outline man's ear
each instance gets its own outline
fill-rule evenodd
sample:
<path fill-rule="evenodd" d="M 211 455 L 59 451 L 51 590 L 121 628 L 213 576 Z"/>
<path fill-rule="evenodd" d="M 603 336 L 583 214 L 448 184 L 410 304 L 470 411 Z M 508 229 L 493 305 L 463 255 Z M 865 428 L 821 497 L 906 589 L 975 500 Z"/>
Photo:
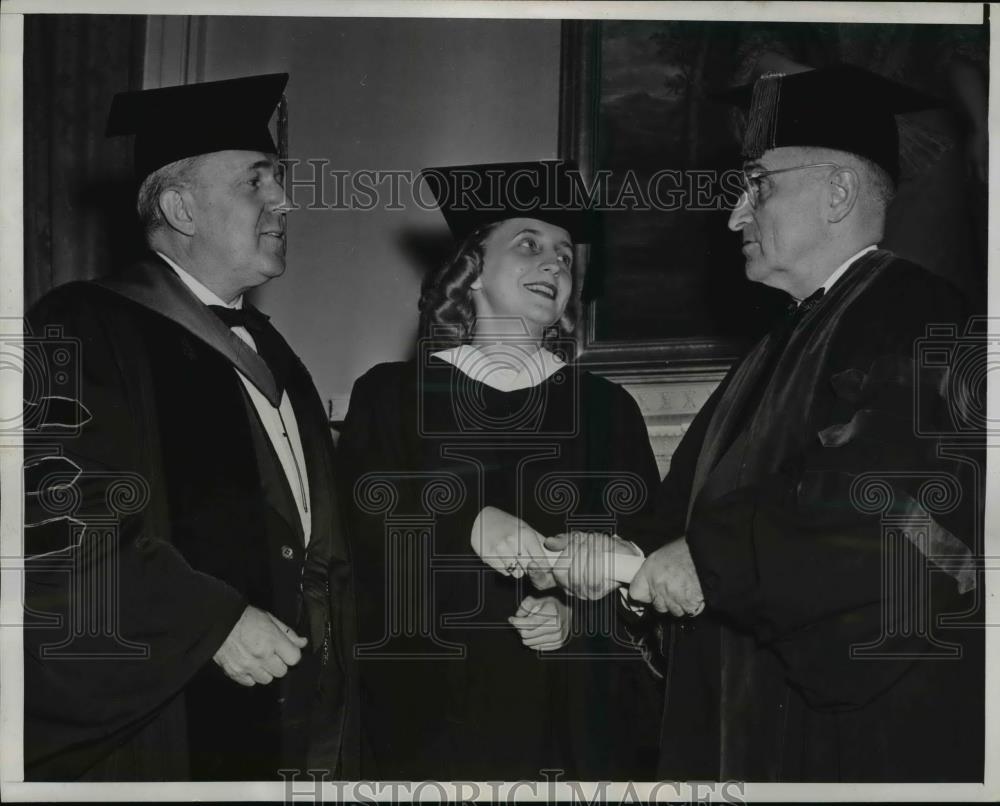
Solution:
<path fill-rule="evenodd" d="M 833 223 L 838 223 L 845 219 L 858 201 L 861 188 L 858 174 L 853 168 L 841 167 L 829 178 L 829 205 L 828 222 Z"/>
<path fill-rule="evenodd" d="M 195 228 L 193 213 L 193 198 L 186 190 L 170 188 L 160 194 L 158 201 L 160 211 L 169 226 L 182 234 L 190 236 L 194 234 Z"/>

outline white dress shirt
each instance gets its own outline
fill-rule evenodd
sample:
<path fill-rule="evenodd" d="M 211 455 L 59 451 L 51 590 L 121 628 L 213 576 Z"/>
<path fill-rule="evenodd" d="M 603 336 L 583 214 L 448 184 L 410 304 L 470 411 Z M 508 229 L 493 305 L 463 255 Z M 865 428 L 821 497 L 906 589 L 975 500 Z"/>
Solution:
<path fill-rule="evenodd" d="M 283 391 L 279 407 L 272 406 L 262 392 L 245 376 L 233 367 L 247 392 L 279 460 L 294 498 L 302 526 L 305 544 L 308 545 L 311 534 L 310 500 L 308 478 L 299 431 L 293 408 L 287 394 Z M 216 305 L 240 310 L 243 306 L 242 294 L 232 303 L 227 303 L 163 253 L 156 252 L 174 271 L 191 292 L 205 305 Z M 257 346 L 251 334 L 244 327 L 232 327 L 231 331 L 257 353 Z"/>
<path fill-rule="evenodd" d="M 879 247 L 875 244 L 864 248 L 849 258 L 838 267 L 827 279 L 822 285 L 825 295 L 855 261 L 863 255 L 875 250 Z M 801 300 L 796 300 L 797 303 L 801 303 Z"/>

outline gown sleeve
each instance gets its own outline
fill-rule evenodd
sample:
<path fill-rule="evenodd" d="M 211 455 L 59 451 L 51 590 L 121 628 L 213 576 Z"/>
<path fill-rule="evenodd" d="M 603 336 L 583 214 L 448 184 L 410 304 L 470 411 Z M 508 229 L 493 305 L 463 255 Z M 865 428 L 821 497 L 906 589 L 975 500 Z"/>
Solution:
<path fill-rule="evenodd" d="M 722 381 L 693 419 L 671 457 L 668 472 L 655 489 L 652 506 L 636 521 L 632 538 L 647 555 L 669 542 L 684 536 L 687 513 L 697 460 L 706 431 L 718 401 L 729 379 Z"/>
<path fill-rule="evenodd" d="M 374 643 L 383 639 L 388 617 L 386 534 L 387 519 L 394 508 L 406 509 L 412 496 L 406 474 L 415 467 L 405 426 L 408 416 L 416 416 L 414 406 L 415 386 L 406 382 L 407 364 L 392 363 L 375 366 L 357 380 L 352 391 L 348 410 L 337 446 L 338 464 L 342 469 L 342 492 L 357 586 L 359 643 Z M 406 643 L 406 638 L 397 636 L 396 641 Z"/>
<path fill-rule="evenodd" d="M 387 547 L 393 514 L 407 513 L 420 504 L 419 489 L 408 476 L 422 470 L 414 420 L 417 415 L 415 372 L 411 364 L 392 363 L 377 365 L 356 381 L 337 447 L 352 559 L 355 571 L 358 639 L 357 654 L 361 685 L 363 733 L 371 751 L 361 771 L 366 777 L 415 779 L 431 770 L 451 770 L 453 750 L 443 748 L 450 734 L 447 715 L 455 677 L 460 677 L 466 665 L 453 659 L 442 660 L 423 628 L 429 615 L 449 611 L 442 600 L 454 586 L 434 586 L 431 598 L 414 607 L 413 597 L 426 590 L 429 557 L 415 550 L 389 557 Z M 416 543 L 412 534 L 405 534 L 403 544 Z"/>
<path fill-rule="evenodd" d="M 607 468 L 613 474 L 621 474 L 641 483 L 642 501 L 627 514 L 617 517 L 616 532 L 619 537 L 634 542 L 646 555 L 662 541 L 662 528 L 657 522 L 656 513 L 660 484 L 658 471 L 644 418 L 636 401 L 626 390 L 610 384 L 606 391 L 611 396 L 605 411 L 609 414 L 599 417 L 595 442 L 608 445 Z M 663 677 L 661 638 L 654 615 L 645 608 L 633 608 L 628 604 L 626 588 L 621 587 L 614 594 L 611 602 L 590 603 L 593 610 L 612 605 L 624 631 L 623 637 L 641 653 L 646 664 L 656 677 Z M 573 602 L 578 609 L 587 609 L 578 602 Z"/>
<path fill-rule="evenodd" d="M 618 535 L 622 538 L 635 541 L 642 547 L 639 541 L 643 536 L 643 525 L 652 511 L 659 480 L 659 476 L 645 421 L 637 403 L 626 390 L 615 384 L 608 389 L 609 397 L 606 416 L 601 416 L 596 439 L 607 441 L 606 469 L 612 477 L 618 474 L 637 483 L 636 489 L 640 490 L 641 501 L 623 501 L 622 513 L 616 513 Z M 609 503 L 614 510 L 615 501 L 610 499 Z"/>
<path fill-rule="evenodd" d="M 93 301 L 87 288 L 75 285 L 54 291 L 30 313 L 27 347 L 50 379 L 78 382 L 75 395 L 29 395 L 26 403 L 25 488 L 25 617 L 24 640 L 25 686 L 25 766 L 28 779 L 62 780 L 77 777 L 156 716 L 217 651 L 247 604 L 241 595 L 225 582 L 193 569 L 171 544 L 161 481 L 163 469 L 155 459 L 155 423 L 150 422 L 148 370 L 131 332 L 118 332 L 117 312 Z"/>
<path fill-rule="evenodd" d="M 976 585 L 973 561 L 976 487 L 971 463 L 943 452 L 937 435 L 953 431 L 953 377 L 915 360 L 914 347 L 926 333 L 925 322 L 962 322 L 958 306 L 942 306 L 904 290 L 892 308 L 903 313 L 877 327 L 878 310 L 858 311 L 867 328 L 845 319 L 832 346 L 825 373 L 834 396 L 827 407 L 804 398 L 795 405 L 815 407 L 815 436 L 783 458 L 776 470 L 747 485 L 697 497 L 686 532 L 709 609 L 748 631 L 782 658 L 790 678 L 816 707 L 859 707 L 877 696 L 909 669 L 928 638 L 906 626 L 915 615 L 913 607 L 900 604 L 905 593 L 918 596 L 931 625 L 939 613 L 961 611 L 969 602 L 961 597 Z M 878 663 L 858 661 L 851 650 L 881 640 L 886 656 Z M 902 588 L 919 584 L 906 570 L 928 565 L 927 588 Z M 891 538 L 885 525 L 892 519 L 899 527 Z"/>

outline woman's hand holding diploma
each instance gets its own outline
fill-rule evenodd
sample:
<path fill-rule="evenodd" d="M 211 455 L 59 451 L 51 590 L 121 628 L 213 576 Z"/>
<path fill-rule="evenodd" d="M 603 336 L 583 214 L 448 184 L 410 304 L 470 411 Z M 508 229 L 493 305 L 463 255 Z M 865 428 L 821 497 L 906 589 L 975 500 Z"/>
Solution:
<path fill-rule="evenodd" d="M 519 578 L 528 573 L 533 585 L 540 590 L 556 587 L 556 581 L 551 572 L 552 560 L 544 545 L 544 536 L 520 519 L 496 507 L 488 506 L 482 509 L 474 522 L 470 541 L 473 549 L 486 564 L 503 575 Z"/>
<path fill-rule="evenodd" d="M 486 564 L 504 575 L 519 578 L 527 572 L 535 588 L 542 590 L 558 585 L 579 598 L 594 599 L 602 598 L 621 584 L 629 584 L 642 564 L 643 556 L 634 545 L 618 537 L 601 533 L 574 532 L 546 538 L 522 520 L 498 508 L 488 506 L 483 508 L 473 525 L 471 539 L 472 547 Z"/>
<path fill-rule="evenodd" d="M 568 593 L 579 598 L 593 600 L 603 598 L 622 584 L 629 584 L 641 566 L 644 559 L 641 551 L 631 543 L 616 536 L 598 532 L 574 532 L 545 538 L 544 546 L 552 553 L 559 551 L 558 558 L 552 567 L 552 572 L 558 584 Z"/>

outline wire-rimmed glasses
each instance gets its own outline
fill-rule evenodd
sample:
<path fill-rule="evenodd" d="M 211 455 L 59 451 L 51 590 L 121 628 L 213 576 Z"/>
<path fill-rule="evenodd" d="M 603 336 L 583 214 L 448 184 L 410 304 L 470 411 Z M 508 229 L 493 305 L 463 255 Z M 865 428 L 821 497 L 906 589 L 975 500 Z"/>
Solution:
<path fill-rule="evenodd" d="M 760 180 L 773 175 L 788 172 L 812 168 L 824 167 L 841 168 L 838 164 L 827 162 L 822 162 L 771 170 L 749 170 L 744 169 L 741 171 L 743 190 L 743 194 L 752 209 L 756 209 L 760 191 Z M 741 198 L 738 205 L 742 205 L 744 199 Z"/>

